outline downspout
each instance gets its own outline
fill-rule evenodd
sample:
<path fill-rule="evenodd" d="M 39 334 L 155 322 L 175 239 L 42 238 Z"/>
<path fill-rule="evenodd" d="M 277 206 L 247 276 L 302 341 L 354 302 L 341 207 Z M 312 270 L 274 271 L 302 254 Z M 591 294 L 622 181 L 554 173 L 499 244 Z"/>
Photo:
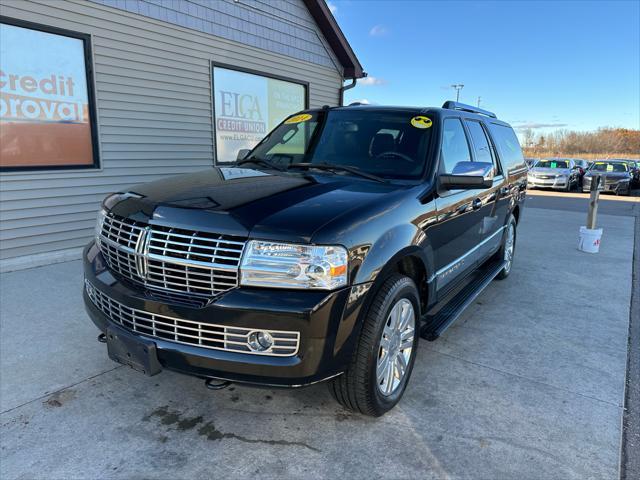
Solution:
<path fill-rule="evenodd" d="M 357 82 L 357 80 L 355 77 L 351 79 L 352 81 L 349 85 L 344 85 L 340 88 L 339 103 L 340 106 L 343 106 L 344 102 L 344 92 L 355 87 Z M 367 76 L 366 72 L 362 72 L 364 73 L 363 78 Z"/>

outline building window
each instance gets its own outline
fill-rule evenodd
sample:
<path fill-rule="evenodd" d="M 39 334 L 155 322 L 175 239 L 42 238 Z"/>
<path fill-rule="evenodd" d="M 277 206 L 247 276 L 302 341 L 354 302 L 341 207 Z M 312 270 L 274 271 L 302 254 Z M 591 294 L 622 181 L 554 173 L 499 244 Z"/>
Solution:
<path fill-rule="evenodd" d="M 14 20 L 2 18 L 0 22 L 0 170 L 42 170 L 98 167 L 98 161 L 91 73 L 89 36 Z"/>
<path fill-rule="evenodd" d="M 307 85 L 286 79 L 273 77 L 253 72 L 242 71 L 213 65 L 213 85 L 215 120 L 216 163 L 226 163 L 235 161 L 239 150 L 253 147 L 270 131 L 289 115 L 307 108 Z"/>

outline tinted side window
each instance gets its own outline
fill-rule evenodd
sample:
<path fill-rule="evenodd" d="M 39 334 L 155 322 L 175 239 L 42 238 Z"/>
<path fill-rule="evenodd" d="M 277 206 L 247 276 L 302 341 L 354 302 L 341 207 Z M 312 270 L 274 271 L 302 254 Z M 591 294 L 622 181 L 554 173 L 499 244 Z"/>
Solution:
<path fill-rule="evenodd" d="M 469 146 L 463 126 L 460 120 L 456 118 L 444 119 L 443 128 L 443 133 L 441 153 L 441 166 L 443 173 L 451 173 L 458 162 L 467 162 L 471 161 L 471 156 Z"/>
<path fill-rule="evenodd" d="M 524 168 L 525 163 L 521 148 L 516 135 L 511 127 L 491 123 L 490 126 L 490 130 L 492 137 L 494 140 L 504 167 L 507 172 L 521 168 Z"/>
<path fill-rule="evenodd" d="M 480 123 L 476 121 L 467 121 L 467 123 L 474 147 L 476 161 L 491 163 L 493 159 L 490 143 Z"/>

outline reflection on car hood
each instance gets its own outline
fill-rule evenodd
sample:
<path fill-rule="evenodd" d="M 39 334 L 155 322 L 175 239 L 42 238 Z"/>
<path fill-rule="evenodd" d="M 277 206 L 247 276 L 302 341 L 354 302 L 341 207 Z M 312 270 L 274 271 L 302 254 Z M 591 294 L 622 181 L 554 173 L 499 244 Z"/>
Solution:
<path fill-rule="evenodd" d="M 569 169 L 550 168 L 544 167 L 535 167 L 530 170 L 532 173 L 539 174 L 547 174 L 552 175 L 550 174 L 559 175 L 566 175 L 570 173 Z"/>
<path fill-rule="evenodd" d="M 317 229 L 347 211 L 371 202 L 387 201 L 391 192 L 404 188 L 403 186 L 369 181 L 341 175 L 313 175 L 306 173 L 289 174 L 276 172 L 272 174 L 248 168 L 215 167 L 205 171 L 183 175 L 136 186 L 129 189 L 133 195 L 126 195 L 109 206 L 115 214 L 143 221 L 153 221 L 162 224 L 196 230 L 200 229 L 221 233 L 258 238 L 275 238 L 308 241 Z"/>

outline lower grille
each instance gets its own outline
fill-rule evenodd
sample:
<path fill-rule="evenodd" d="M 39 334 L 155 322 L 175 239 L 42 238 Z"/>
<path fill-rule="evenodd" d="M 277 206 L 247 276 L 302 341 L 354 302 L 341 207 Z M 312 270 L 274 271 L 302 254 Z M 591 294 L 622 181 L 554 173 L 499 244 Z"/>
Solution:
<path fill-rule="evenodd" d="M 293 356 L 298 352 L 300 336 L 299 332 L 268 330 L 274 340 L 274 344 L 270 349 L 263 351 L 254 351 L 248 346 L 249 334 L 256 329 L 227 326 L 198 322 L 161 315 L 129 307 L 107 296 L 85 280 L 85 287 L 88 295 L 94 305 L 113 322 L 129 330 L 145 336 L 169 341 L 211 349 L 230 351 L 256 355 L 279 356 Z"/>

